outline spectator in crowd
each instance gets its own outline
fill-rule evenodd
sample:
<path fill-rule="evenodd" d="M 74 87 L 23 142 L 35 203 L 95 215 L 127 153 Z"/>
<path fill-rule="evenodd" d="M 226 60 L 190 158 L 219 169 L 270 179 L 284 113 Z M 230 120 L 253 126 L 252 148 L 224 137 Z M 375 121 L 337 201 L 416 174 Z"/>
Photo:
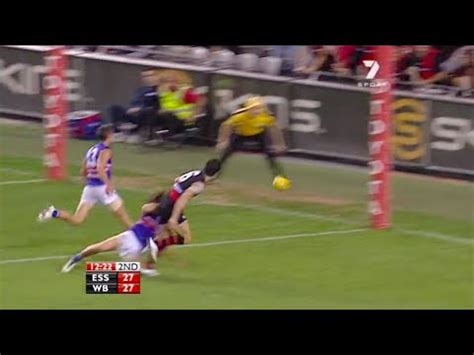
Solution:
<path fill-rule="evenodd" d="M 154 68 L 147 68 L 141 71 L 141 77 L 143 85 L 136 90 L 132 99 L 127 108 L 120 105 L 114 104 L 107 108 L 106 115 L 109 121 L 114 125 L 115 131 L 114 139 L 117 141 L 123 140 L 123 136 L 120 131 L 120 125 L 124 123 L 132 123 L 136 127 L 130 132 L 135 133 L 129 137 L 128 142 L 133 143 L 137 143 L 140 139 L 137 133 L 143 128 L 148 127 L 148 136 L 151 136 L 153 126 L 156 122 L 157 114 L 160 109 L 157 90 L 158 86 L 157 77 Z"/>
<path fill-rule="evenodd" d="M 409 82 L 410 78 L 408 74 L 405 72 L 406 68 L 406 62 L 408 56 L 412 55 L 413 51 L 413 46 L 404 45 L 402 46 L 393 46 L 394 59 L 393 63 L 394 67 L 395 77 L 394 87 L 400 89 L 411 89 L 413 86 L 403 84 Z"/>
<path fill-rule="evenodd" d="M 474 46 L 464 46 L 462 47 L 458 47 L 453 49 L 450 54 L 449 56 L 440 66 L 443 70 L 449 72 L 447 73 L 452 73 L 458 69 L 462 64 L 462 63 L 465 58 L 466 51 L 469 51 L 470 49 L 474 49 Z"/>
<path fill-rule="evenodd" d="M 359 77 L 365 77 L 370 69 L 364 65 L 364 61 L 369 60 L 375 60 L 374 46 L 364 46 L 356 45 L 350 56 L 349 62 L 349 66 L 351 70 L 352 75 Z"/>
<path fill-rule="evenodd" d="M 237 55 L 243 53 L 241 46 L 215 46 L 203 45 L 205 46 L 200 46 L 203 47 L 208 48 L 211 53 L 216 52 L 222 50 L 228 50 L 232 52 Z"/>
<path fill-rule="evenodd" d="M 352 45 L 341 45 L 336 47 L 336 56 L 335 61 L 332 67 L 332 71 L 337 74 L 347 76 L 351 74 L 351 57 L 355 50 L 356 46 Z"/>
<path fill-rule="evenodd" d="M 470 90 L 472 95 L 474 87 L 474 46 L 467 46 L 463 47 L 459 57 L 459 62 L 453 65 L 449 68 L 453 75 L 452 84 L 466 92 Z"/>
<path fill-rule="evenodd" d="M 438 84 L 445 85 L 449 84 L 448 73 L 442 70 L 440 66 L 441 63 L 444 59 L 444 53 L 438 49 L 431 46 L 423 45 L 414 46 L 413 52 L 404 57 L 399 68 L 400 72 L 400 79 L 403 81 L 408 81 L 419 86 L 424 86 L 432 84 Z"/>
<path fill-rule="evenodd" d="M 307 60 L 305 64 L 295 69 L 296 74 L 301 75 L 307 77 L 316 72 L 328 72 L 332 71 L 333 66 L 336 61 L 335 58 L 335 50 L 334 46 L 308 46 L 307 51 Z M 319 79 L 324 80 L 325 77 L 320 76 Z"/>
<path fill-rule="evenodd" d="M 237 55 L 240 54 L 244 53 L 243 52 L 241 48 L 241 46 L 224 46 L 225 49 L 227 49 Z"/>
<path fill-rule="evenodd" d="M 160 121 L 163 126 L 169 130 L 171 135 L 175 135 L 183 132 L 187 126 L 192 126 L 198 124 L 197 119 L 203 111 L 206 103 L 205 98 L 198 94 L 195 89 L 188 85 L 179 85 L 177 78 L 172 74 L 168 74 L 163 77 L 160 89 L 159 99 L 161 108 L 160 113 Z"/>
<path fill-rule="evenodd" d="M 248 51 L 259 55 L 280 57 L 282 61 L 280 74 L 286 76 L 309 77 L 319 80 L 335 80 L 341 82 L 354 83 L 366 76 L 370 68 L 364 66 L 364 60 L 375 60 L 375 46 L 350 45 L 330 46 L 298 46 L 286 45 L 282 46 L 205 46 L 212 52 L 226 50 L 230 50 L 236 54 Z M 412 89 L 418 87 L 426 87 L 433 84 L 442 85 L 451 85 L 464 89 L 472 86 L 472 66 L 469 59 L 471 55 L 469 49 L 474 46 L 467 46 L 460 48 L 452 46 L 403 45 L 405 46 L 394 46 L 394 55 L 396 82 L 397 87 L 403 89 Z M 170 94 L 165 96 L 164 103 L 181 107 L 178 111 L 172 107 L 165 109 L 159 117 L 174 132 L 180 132 L 187 123 L 191 122 L 196 113 L 189 113 L 194 109 L 203 111 L 202 97 L 193 94 L 193 88 L 184 89 L 169 82 L 162 87 Z M 81 50 L 142 57 L 154 57 L 155 46 L 78 46 Z M 136 112 L 130 107 L 124 113 L 117 110 L 116 105 L 113 109 L 114 122 L 126 121 L 131 122 L 139 121 L 143 123 L 148 120 L 138 119 L 144 111 Z M 177 61 L 183 61 L 191 52 L 189 46 L 162 46 L 169 47 L 169 57 L 164 56 L 166 60 Z M 185 97 L 191 101 L 178 103 Z M 191 94 L 185 95 L 187 89 Z"/>
<path fill-rule="evenodd" d="M 282 59 L 282 64 L 280 74 L 286 76 L 292 76 L 294 72 L 295 68 L 301 67 L 304 63 L 305 47 L 303 46 L 285 46 L 273 46 L 269 54 L 273 56 L 278 57 Z"/>

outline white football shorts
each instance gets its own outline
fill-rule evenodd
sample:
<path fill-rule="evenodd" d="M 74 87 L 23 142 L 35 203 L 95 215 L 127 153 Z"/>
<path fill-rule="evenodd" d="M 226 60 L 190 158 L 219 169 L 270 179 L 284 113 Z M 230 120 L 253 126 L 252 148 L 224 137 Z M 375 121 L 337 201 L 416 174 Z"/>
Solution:
<path fill-rule="evenodd" d="M 97 185 L 99 186 L 86 185 L 83 190 L 80 202 L 85 202 L 94 205 L 98 202 L 104 205 L 109 205 L 114 204 L 114 210 L 118 209 L 122 204 L 122 200 L 115 190 L 109 194 L 106 193 L 106 185 Z"/>
<path fill-rule="evenodd" d="M 119 255 L 123 260 L 128 261 L 137 261 L 142 253 L 143 253 L 148 249 L 146 245 L 144 248 L 132 230 L 128 230 L 118 235 L 119 236 L 118 251 Z"/>

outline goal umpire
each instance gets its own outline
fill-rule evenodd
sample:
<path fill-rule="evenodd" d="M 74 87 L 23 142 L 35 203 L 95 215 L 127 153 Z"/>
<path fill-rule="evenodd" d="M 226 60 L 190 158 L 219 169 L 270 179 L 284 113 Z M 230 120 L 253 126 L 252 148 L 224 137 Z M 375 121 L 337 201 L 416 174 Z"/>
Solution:
<path fill-rule="evenodd" d="M 271 169 L 274 177 L 285 177 L 282 167 L 276 160 L 276 155 L 286 152 L 286 146 L 283 135 L 276 123 L 276 119 L 268 110 L 262 98 L 258 96 L 251 96 L 245 103 L 243 108 L 236 111 L 225 121 L 221 125 L 218 136 L 218 142 L 216 147 L 222 164 L 226 161 L 235 150 L 242 146 L 242 143 L 248 141 L 253 142 L 258 144 L 260 150 L 264 152 Z"/>

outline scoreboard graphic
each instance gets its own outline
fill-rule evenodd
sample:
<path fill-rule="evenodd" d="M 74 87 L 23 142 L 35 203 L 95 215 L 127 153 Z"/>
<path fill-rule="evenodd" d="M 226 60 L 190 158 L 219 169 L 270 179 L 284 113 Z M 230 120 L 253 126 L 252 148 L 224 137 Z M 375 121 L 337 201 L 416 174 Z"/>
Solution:
<path fill-rule="evenodd" d="M 140 262 L 86 262 L 86 294 L 140 294 L 141 289 L 140 284 Z"/>

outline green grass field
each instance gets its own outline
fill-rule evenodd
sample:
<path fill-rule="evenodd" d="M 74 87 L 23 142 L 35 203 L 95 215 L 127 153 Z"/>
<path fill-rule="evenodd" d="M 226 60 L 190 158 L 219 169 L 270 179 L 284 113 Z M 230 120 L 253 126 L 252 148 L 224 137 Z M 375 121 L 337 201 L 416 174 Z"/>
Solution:
<path fill-rule="evenodd" d="M 369 229 L 366 210 L 366 189 L 367 173 L 364 169 L 288 159 L 283 163 L 294 184 L 293 190 L 283 193 L 271 189 L 271 176 L 262 157 L 255 155 L 238 154 L 231 158 L 222 178 L 192 202 L 186 211 L 193 233 L 193 243 L 168 250 L 159 261 L 160 277 L 142 279 L 142 293 L 138 295 L 85 295 L 84 265 L 67 274 L 61 274 L 60 270 L 67 257 L 86 245 L 122 231 L 118 221 L 103 207 L 97 207 L 83 225 L 75 227 L 54 220 L 41 225 L 36 222 L 37 213 L 49 203 L 74 211 L 83 187 L 77 178 L 79 163 L 90 142 L 70 140 L 68 149 L 70 178 L 67 182 L 36 181 L 44 177 L 41 160 L 43 149 L 42 130 L 39 125 L 16 126 L 2 122 L 0 129 L 0 308 L 5 309 L 204 309 L 329 309 L 354 309 L 474 308 L 473 259 L 474 238 L 473 217 L 474 184 L 470 183 L 394 173 L 392 178 L 393 212 L 394 228 L 378 232 Z M 131 215 L 136 218 L 142 203 L 149 193 L 167 187 L 176 175 L 186 170 L 200 167 L 213 153 L 212 149 L 191 147 L 176 151 L 166 151 L 123 144 L 114 146 L 114 170 L 119 190 Z M 114 254 L 105 254 L 92 260 L 118 260 Z"/>

